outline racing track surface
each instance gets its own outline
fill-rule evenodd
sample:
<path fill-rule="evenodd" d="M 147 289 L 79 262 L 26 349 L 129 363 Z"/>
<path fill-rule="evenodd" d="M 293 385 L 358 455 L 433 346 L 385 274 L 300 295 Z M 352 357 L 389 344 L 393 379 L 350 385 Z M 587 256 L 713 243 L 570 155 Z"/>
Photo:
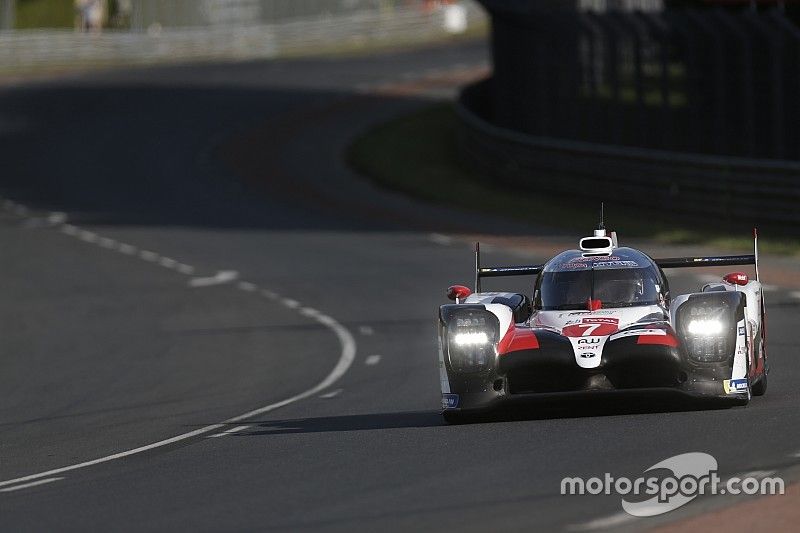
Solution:
<path fill-rule="evenodd" d="M 472 279 L 468 245 L 429 236 L 432 231 L 525 232 L 497 221 L 453 213 L 374 190 L 348 173 L 339 154 L 348 137 L 376 120 L 425 103 L 411 91 L 365 96 L 363 87 L 463 64 L 470 67 L 487 61 L 483 45 L 462 46 L 374 57 L 178 67 L 89 75 L 0 92 L 0 195 L 13 199 L 0 214 L 0 366 L 0 480 L 20 480 L 0 484 L 0 527 L 5 530 L 354 529 L 530 530 L 616 525 L 640 528 L 657 522 L 619 518 L 619 499 L 612 496 L 561 497 L 558 492 L 562 476 L 635 475 L 664 458 L 692 450 L 714 454 L 723 474 L 782 468 L 800 448 L 799 371 L 793 331 L 800 316 L 798 301 L 780 290 L 769 294 L 771 390 L 745 409 L 663 412 L 641 405 L 541 414 L 524 419 L 448 427 L 440 422 L 434 315 L 448 284 Z M 181 436 L 179 440 L 85 468 L 59 469 Z M 542 260 L 496 250 L 485 253 L 486 262 L 511 263 Z M 698 280 L 685 273 L 673 278 L 673 293 L 696 286 Z M 215 425 L 257 408 L 266 408 L 251 418 Z M 686 508 L 693 512 L 715 504 L 704 498 Z M 51 212 L 67 213 L 66 225 Z"/>

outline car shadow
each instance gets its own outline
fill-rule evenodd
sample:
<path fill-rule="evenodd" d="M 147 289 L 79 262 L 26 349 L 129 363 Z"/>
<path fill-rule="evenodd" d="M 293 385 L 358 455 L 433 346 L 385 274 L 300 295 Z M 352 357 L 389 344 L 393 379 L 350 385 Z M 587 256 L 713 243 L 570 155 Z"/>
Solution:
<path fill-rule="evenodd" d="M 388 429 L 425 428 L 448 426 L 438 410 L 363 414 L 261 421 L 252 422 L 248 428 L 231 434 L 231 436 L 248 437 L 293 434 L 384 430 Z M 650 414 L 673 412 L 688 412 L 731 407 L 724 404 L 702 404 L 683 402 L 664 402 L 660 401 L 646 402 L 638 401 L 634 404 L 615 402 L 605 402 L 589 405 L 544 406 L 535 408 L 525 407 L 503 408 L 470 416 L 460 422 L 468 424 L 529 421 L 576 418 L 631 415 Z"/>

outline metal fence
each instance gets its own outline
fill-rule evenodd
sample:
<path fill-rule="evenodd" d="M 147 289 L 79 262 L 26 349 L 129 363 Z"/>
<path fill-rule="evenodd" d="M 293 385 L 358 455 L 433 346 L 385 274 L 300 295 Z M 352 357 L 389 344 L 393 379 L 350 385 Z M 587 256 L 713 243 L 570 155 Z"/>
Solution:
<path fill-rule="evenodd" d="M 574 9 L 538 10 L 535 4 L 482 0 L 492 13 L 494 74 L 493 86 L 481 112 L 493 124 L 533 135 L 687 152 L 747 157 L 800 160 L 800 31 L 778 8 L 768 11 L 708 9 L 690 10 L 582 12 Z"/>
<path fill-rule="evenodd" d="M 303 52 L 318 53 L 346 46 L 361 46 L 423 41 L 465 31 L 473 27 L 484 27 L 487 23 L 485 12 L 477 3 L 468 0 L 449 5 L 434 4 L 428 9 L 420 1 L 387 8 L 356 9 L 315 17 L 286 20 L 276 23 L 264 23 L 257 20 L 220 22 L 209 25 L 178 27 L 150 24 L 145 30 L 110 30 L 99 33 L 81 33 L 70 30 L 32 30 L 0 31 L 0 68 L 20 68 L 91 63 L 128 64 L 201 59 L 258 59 Z M 304 3 L 317 5 L 318 1 Z"/>
<path fill-rule="evenodd" d="M 484 174 L 509 185 L 536 193 L 559 194 L 575 199 L 579 207 L 582 198 L 612 200 L 616 203 L 648 207 L 671 213 L 681 212 L 710 217 L 714 221 L 782 225 L 800 222 L 800 162 L 757 159 L 685 153 L 535 136 L 497 127 L 474 112 L 486 99 L 490 82 L 485 81 L 464 89 L 457 109 L 461 120 L 459 143 L 464 157 Z"/>

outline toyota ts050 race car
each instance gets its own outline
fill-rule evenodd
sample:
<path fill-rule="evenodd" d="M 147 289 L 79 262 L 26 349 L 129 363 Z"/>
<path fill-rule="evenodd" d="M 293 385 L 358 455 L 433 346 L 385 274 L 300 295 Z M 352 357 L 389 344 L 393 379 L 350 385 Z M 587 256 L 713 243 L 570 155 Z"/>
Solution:
<path fill-rule="evenodd" d="M 443 414 L 448 421 L 459 420 L 463 415 L 515 400 L 543 399 L 552 404 L 566 396 L 638 394 L 669 392 L 683 397 L 720 400 L 730 404 L 746 404 L 752 396 L 766 392 L 768 370 L 765 347 L 765 311 L 757 263 L 757 234 L 754 229 L 754 255 L 653 259 L 637 249 L 617 246 L 616 234 L 597 229 L 593 236 L 580 239 L 579 248 L 562 252 L 540 266 L 481 267 L 479 244 L 476 248 L 475 292 L 459 284 L 448 288 L 448 296 L 456 302 L 439 307 L 439 359 Z M 663 268 L 755 265 L 755 279 L 736 271 L 690 295 L 671 296 Z M 480 292 L 482 277 L 536 275 L 532 296 L 502 292 Z"/>

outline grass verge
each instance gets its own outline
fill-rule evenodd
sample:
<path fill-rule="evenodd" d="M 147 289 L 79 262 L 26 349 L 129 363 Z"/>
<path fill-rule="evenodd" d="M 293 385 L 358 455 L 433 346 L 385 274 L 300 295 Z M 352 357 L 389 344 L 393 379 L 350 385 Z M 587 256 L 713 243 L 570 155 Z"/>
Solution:
<path fill-rule="evenodd" d="M 499 215 L 529 223 L 583 232 L 597 224 L 598 213 L 594 206 L 587 210 L 585 203 L 561 195 L 533 193 L 499 185 L 471 168 L 459 153 L 456 139 L 458 120 L 451 104 L 437 104 L 377 126 L 356 139 L 349 148 L 347 156 L 349 162 L 359 173 L 386 188 L 428 201 Z M 749 250 L 753 245 L 745 226 L 732 228 L 725 223 L 716 231 L 707 219 L 690 217 L 614 204 L 613 199 L 606 202 L 607 221 L 624 236 L 647 238 L 663 243 L 708 245 L 727 250 Z M 800 238 L 784 234 L 776 237 L 760 238 L 760 246 L 763 251 L 787 255 L 800 255 Z"/>

